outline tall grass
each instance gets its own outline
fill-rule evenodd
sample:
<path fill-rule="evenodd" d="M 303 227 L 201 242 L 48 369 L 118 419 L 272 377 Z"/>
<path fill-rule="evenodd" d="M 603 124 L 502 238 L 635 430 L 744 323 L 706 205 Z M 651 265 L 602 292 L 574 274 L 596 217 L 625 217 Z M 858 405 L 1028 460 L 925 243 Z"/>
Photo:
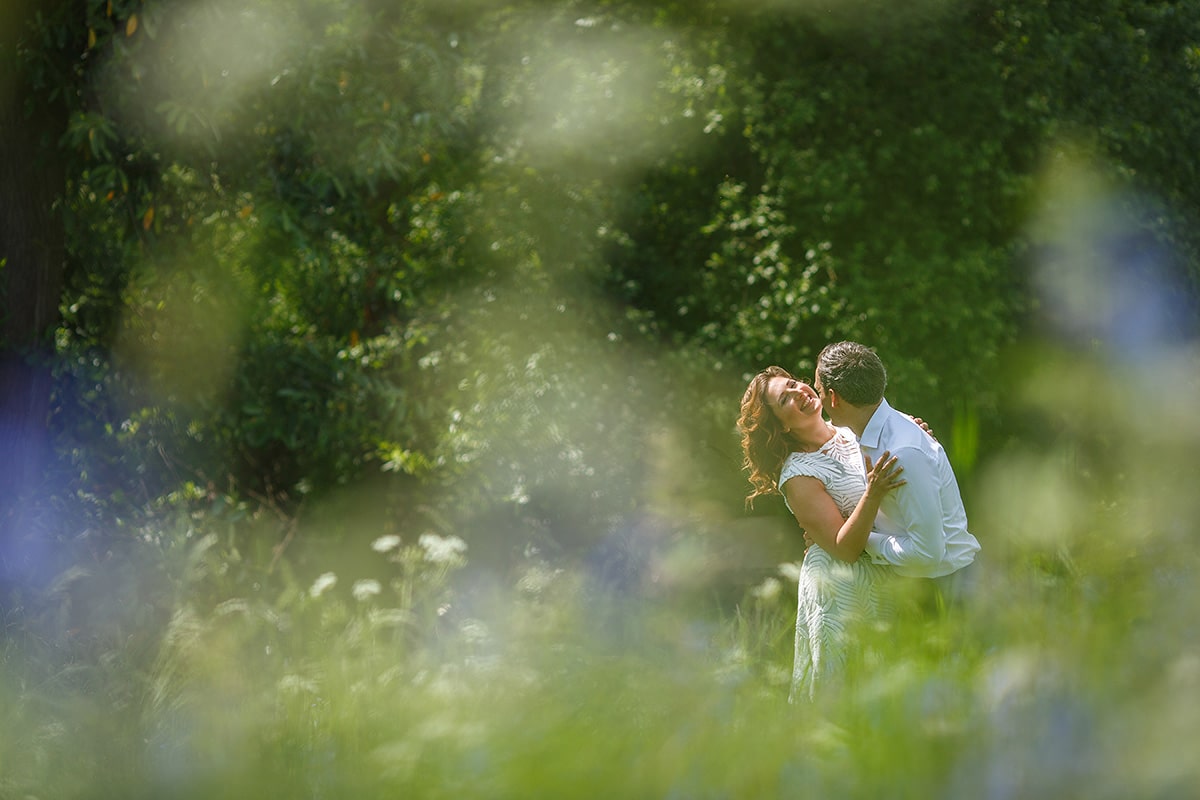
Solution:
<path fill-rule="evenodd" d="M 792 571 L 749 582 L 736 603 L 708 602 L 703 593 L 605 583 L 576 565 L 535 560 L 488 589 L 454 538 L 379 536 L 333 570 L 302 576 L 268 550 L 252 552 L 216 516 L 160 515 L 129 558 L 66 574 L 19 622 L 9 619 L 0 657 L 0 797 L 122 797 L 505 798 L 556 797 L 766 798 L 775 797 L 1191 797 L 1200 792 L 1200 765 L 1192 754 L 1200 725 L 1195 532 L 1200 513 L 1190 460 L 1199 434 L 1187 414 L 1171 416 L 1177 397 L 1156 412 L 1169 431 L 1124 407 L 1120 391 L 1085 366 L 1050 360 L 1036 371 L 1020 404 L 1045 436 L 993 456 L 972 491 L 972 515 L 986 554 L 980 594 L 964 609 L 913 615 L 871 635 L 841 681 L 809 703 L 787 704 L 795 607 Z"/>

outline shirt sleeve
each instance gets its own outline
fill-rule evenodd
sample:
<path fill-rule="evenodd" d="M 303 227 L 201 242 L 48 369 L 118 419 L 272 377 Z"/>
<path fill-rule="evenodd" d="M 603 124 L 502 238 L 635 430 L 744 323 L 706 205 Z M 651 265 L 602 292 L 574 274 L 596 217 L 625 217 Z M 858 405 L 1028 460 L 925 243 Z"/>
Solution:
<path fill-rule="evenodd" d="M 894 491 L 894 496 L 886 514 L 902 531 L 893 534 L 873 531 L 868 535 L 865 551 L 876 561 L 880 560 L 914 574 L 937 568 L 945 554 L 945 540 L 940 491 L 940 478 L 935 462 L 918 449 L 905 448 L 895 454 L 904 470 L 905 485 Z"/>

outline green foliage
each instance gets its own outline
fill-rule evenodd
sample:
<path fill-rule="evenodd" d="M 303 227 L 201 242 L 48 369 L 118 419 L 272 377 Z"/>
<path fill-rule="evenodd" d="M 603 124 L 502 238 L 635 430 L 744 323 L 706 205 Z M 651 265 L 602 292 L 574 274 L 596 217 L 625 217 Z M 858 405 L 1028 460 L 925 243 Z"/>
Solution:
<path fill-rule="evenodd" d="M 90 29 L 89 56 L 99 62 L 84 78 L 99 99 L 76 110 L 62 145 L 81 157 L 68 206 L 73 264 L 63 308 L 67 358 L 90 372 L 111 364 L 74 412 L 97 415 L 119 428 L 125 415 L 138 418 L 144 441 L 185 473 L 223 482 L 227 475 L 246 491 L 267 492 L 345 484 L 389 441 L 418 452 L 435 446 L 417 430 L 428 421 L 428 402 L 414 393 L 419 368 L 410 353 L 426 339 L 414 309 L 430 307 L 453 257 L 456 200 L 425 181 L 466 118 L 455 53 L 423 10 L 377 16 L 354 4 L 314 3 L 300 11 L 264 4 L 248 16 L 218 2 L 193 8 L 159 2 L 144 8 L 101 8 Z M 429 118 L 429 124 L 410 129 L 412 118 Z"/>
<path fill-rule="evenodd" d="M 571 3 L 552 9 L 503 4 L 474 15 L 417 3 L 398 9 L 316 1 L 294 8 L 263 2 L 248 15 L 227 4 L 92 7 L 88 16 L 87 57 L 69 79 L 47 67 L 37 72 L 39 86 L 68 80 L 73 108 L 61 145 L 76 160 L 67 209 L 72 270 L 63 306 L 67 360 L 113 370 L 86 394 L 115 429 L 131 416 L 177 420 L 153 439 L 174 460 L 211 477 L 225 471 L 253 491 L 344 485 L 402 452 L 434 482 L 448 482 L 462 470 L 463 445 L 450 416 L 463 385 L 522 396 L 524 363 L 547 360 L 544 338 L 564 335 L 560 325 L 505 335 L 521 303 L 532 320 L 554 320 L 560 309 L 601 310 L 575 347 L 558 348 L 555 367 L 567 370 L 612 333 L 633 347 L 624 358 L 640 359 L 643 343 L 657 339 L 736 374 L 776 362 L 804 372 L 827 340 L 855 337 L 878 347 L 892 369 L 892 399 L 953 436 L 955 453 L 987 451 L 1005 439 L 996 426 L 998 360 L 1036 305 L 1027 281 L 1028 220 L 1044 151 L 1084 127 L 1098 132 L 1094 153 L 1162 202 L 1146 206 L 1145 224 L 1186 259 L 1192 248 L 1183 222 L 1192 206 L 1180 133 L 1164 133 L 1147 102 L 1112 101 L 1085 79 L 1094 58 L 1116 75 L 1156 69 L 1158 93 L 1182 98 L 1196 80 L 1191 15 L 1159 4 L 1105 6 L 1103 24 L 1032 4 L 954 6 L 926 2 L 864 28 L 865 4 L 835 17 L 752 7 Z M 536 436 L 546 409 L 515 399 L 516 415 L 497 412 L 495 429 Z M 706 440 L 729 428 L 715 408 L 702 414 Z M 508 298 L 497 316 L 486 308 L 494 296 Z"/>
<path fill-rule="evenodd" d="M 1170 72 L 1154 85 L 1173 95 L 1172 109 L 1187 105 L 1196 65 L 1186 42 L 1195 42 L 1195 15 L 1173 4 L 1110 4 L 1098 18 L 1078 19 L 1075 10 L 1031 4 L 953 6 L 931 2 L 877 21 L 858 3 L 842 18 L 755 9 L 733 19 L 722 55 L 722 101 L 729 134 L 709 143 L 721 160 L 689 155 L 658 169 L 643 183 L 627 228 L 632 234 L 614 268 L 633 290 L 629 296 L 664 324 L 733 357 L 748 373 L 772 361 L 804 373 L 826 341 L 855 338 L 877 347 L 891 366 L 894 401 L 920 412 L 943 430 L 966 429 L 958 415 L 984 422 L 977 430 L 985 449 L 1003 442 L 1005 433 L 992 425 L 1004 387 L 995 382 L 1000 354 L 1015 341 L 1037 306 L 1029 282 L 1030 220 L 1040 168 L 1064 138 L 1095 130 L 1093 156 L 1131 191 L 1126 211 L 1186 264 L 1184 286 L 1195 294 L 1195 261 L 1184 223 L 1197 206 L 1185 173 L 1148 165 L 1150 149 L 1187 165 L 1191 122 L 1160 128 L 1165 119 L 1145 105 L 1149 97 L 1124 98 L 1129 81 L 1120 77 L 1098 85 L 1094 76 Z M 665 238 L 686 243 L 664 258 L 654 244 Z M 706 86 L 703 68 L 690 65 L 690 85 Z M 673 224 L 705 235 L 673 236 Z M 687 23 L 703 27 L 706 17 L 699 10 Z M 697 198 L 692 185 L 711 187 Z M 964 440 L 963 452 L 981 446 Z"/>
<path fill-rule="evenodd" d="M 704 229 L 710 250 L 704 261 L 702 294 L 689 293 L 688 313 L 705 321 L 698 331 L 704 342 L 732 354 L 749 368 L 778 362 L 803 373 L 825 342 L 842 338 L 863 340 L 878 348 L 892 366 L 896 399 L 932 418 L 947 420 L 955 403 L 987 408 L 994 402 L 988 376 L 1002 347 L 1012 340 L 1022 306 L 1011 253 L 1003 244 L 1018 233 L 1014 202 L 1028 182 L 1028 163 L 1014 160 L 1006 142 L 1023 133 L 1012 124 L 1002 124 L 1001 84 L 971 19 L 940 15 L 899 25 L 906 37 L 889 30 L 865 38 L 857 29 L 813 31 L 770 14 L 745 27 L 735 73 L 742 88 L 745 146 L 758 162 L 722 180 L 719 205 Z M 953 73 L 916 55 L 929 49 L 946 51 Z M 837 58 L 853 42 L 870 57 Z"/>

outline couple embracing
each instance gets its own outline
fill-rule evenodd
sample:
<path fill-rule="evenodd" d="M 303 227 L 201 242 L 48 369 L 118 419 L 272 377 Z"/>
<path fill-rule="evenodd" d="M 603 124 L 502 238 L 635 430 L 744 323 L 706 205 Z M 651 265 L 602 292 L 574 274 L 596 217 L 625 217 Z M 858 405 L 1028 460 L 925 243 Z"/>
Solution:
<path fill-rule="evenodd" d="M 890 407 L 884 396 L 888 374 L 875 351 L 852 341 L 827 345 L 818 357 L 812 384 L 797 379 L 780 367 L 768 367 L 753 378 L 742 399 L 738 424 L 744 461 L 753 488 L 747 500 L 779 492 L 810 543 L 801 566 L 791 701 L 814 697 L 817 689 L 843 670 L 852 652 L 852 634 L 873 622 L 887 623 L 894 615 L 893 581 L 909 578 L 931 581 L 935 596 L 952 603 L 963 592 L 980 545 L 967 528 L 967 518 L 954 473 L 944 451 L 922 423 Z"/>

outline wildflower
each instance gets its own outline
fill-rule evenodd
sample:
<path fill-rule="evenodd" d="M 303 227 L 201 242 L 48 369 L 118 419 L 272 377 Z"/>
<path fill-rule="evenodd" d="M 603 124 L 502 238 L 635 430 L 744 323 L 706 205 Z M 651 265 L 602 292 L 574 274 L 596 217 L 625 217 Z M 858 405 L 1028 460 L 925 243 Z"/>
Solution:
<path fill-rule="evenodd" d="M 425 559 L 430 562 L 442 564 L 458 564 L 462 559 L 462 555 L 467 549 L 466 543 L 458 537 L 454 536 L 445 537 L 432 533 L 425 533 L 420 536 L 419 541 L 420 546 L 425 550 Z"/>
<path fill-rule="evenodd" d="M 778 570 L 779 574 L 792 583 L 798 582 L 802 566 L 801 562 L 786 562 L 778 565 Z"/>
<path fill-rule="evenodd" d="M 311 597 L 316 598 L 337 583 L 337 576 L 331 572 L 326 572 L 318 577 L 310 588 L 309 593 Z"/>
<path fill-rule="evenodd" d="M 380 593 L 381 587 L 378 581 L 371 579 L 362 579 L 355 582 L 352 588 L 352 593 L 355 599 L 359 601 L 365 601 L 371 597 Z"/>
<path fill-rule="evenodd" d="M 538 565 L 534 565 L 527 570 L 518 581 L 518 589 L 525 594 L 540 595 L 552 585 L 561 571 Z"/>
<path fill-rule="evenodd" d="M 396 535 L 385 535 L 375 539 L 371 546 L 376 552 L 384 553 L 394 549 L 400 545 L 401 541 L 400 537 Z"/>
<path fill-rule="evenodd" d="M 759 601 L 768 602 L 773 600 L 779 596 L 782 590 L 782 584 L 777 578 L 769 577 L 764 580 L 751 590 L 751 594 Z"/>

